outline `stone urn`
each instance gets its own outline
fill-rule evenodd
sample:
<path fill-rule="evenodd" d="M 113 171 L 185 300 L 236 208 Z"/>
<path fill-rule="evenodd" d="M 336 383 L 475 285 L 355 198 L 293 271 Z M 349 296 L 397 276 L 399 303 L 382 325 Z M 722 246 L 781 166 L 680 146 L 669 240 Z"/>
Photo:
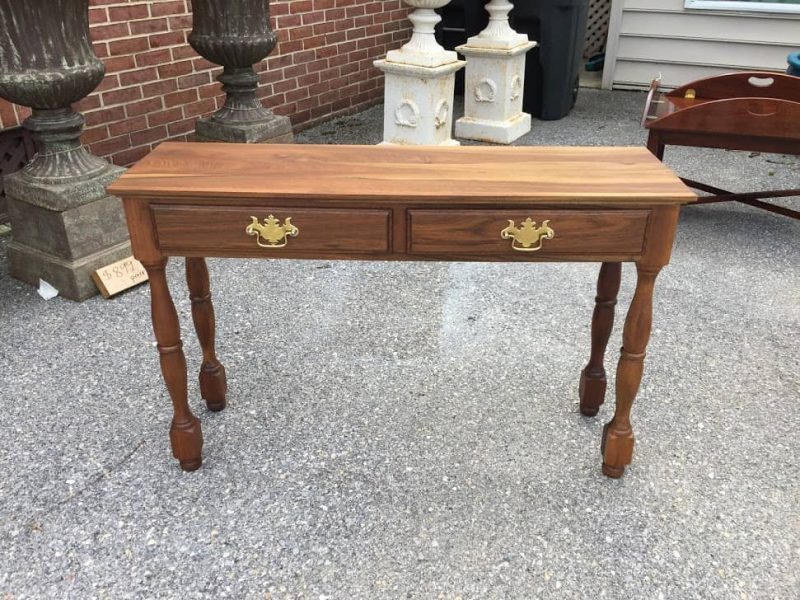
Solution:
<path fill-rule="evenodd" d="M 277 36 L 269 27 L 269 0 L 192 0 L 193 28 L 188 40 L 192 48 L 209 61 L 223 66 L 224 70 L 218 79 L 222 83 L 226 98 L 224 106 L 210 117 L 197 121 L 196 132 L 198 140 L 248 143 L 271 142 L 292 142 L 291 123 L 287 117 L 275 115 L 263 106 L 257 95 L 259 80 L 252 66 L 267 57 L 276 45 Z"/>
<path fill-rule="evenodd" d="M 469 47 L 481 47 L 499 49 L 514 48 L 529 41 L 527 36 L 516 32 L 510 27 L 508 15 L 513 8 L 513 4 L 508 0 L 490 0 L 485 8 L 490 15 L 487 27 L 476 36 L 471 37 L 468 42 Z"/>
<path fill-rule="evenodd" d="M 38 152 L 22 170 L 6 177 L 4 182 L 13 237 L 6 250 L 10 276 L 35 285 L 42 279 L 54 286 L 63 297 L 80 301 L 98 293 L 90 275 L 93 271 L 131 255 L 128 234 L 120 200 L 106 193 L 106 188 L 123 170 L 90 153 L 79 141 L 85 119 L 70 106 L 91 92 L 104 77 L 104 65 L 94 54 L 89 38 L 88 9 L 89 0 L 0 0 L 0 97 L 32 109 L 32 114 L 22 125 L 33 133 Z"/>
<path fill-rule="evenodd" d="M 88 95 L 103 79 L 105 67 L 94 53 L 89 40 L 88 23 L 88 0 L 27 0 L 23 2 L 0 2 L 0 26 L 4 34 L 0 37 L 0 97 L 33 110 L 32 114 L 24 123 L 24 127 L 32 131 L 38 150 L 37 156 L 21 171 L 21 178 L 46 184 L 57 184 L 95 177 L 110 169 L 109 163 L 90 154 L 79 141 L 85 119 L 70 106 Z"/>

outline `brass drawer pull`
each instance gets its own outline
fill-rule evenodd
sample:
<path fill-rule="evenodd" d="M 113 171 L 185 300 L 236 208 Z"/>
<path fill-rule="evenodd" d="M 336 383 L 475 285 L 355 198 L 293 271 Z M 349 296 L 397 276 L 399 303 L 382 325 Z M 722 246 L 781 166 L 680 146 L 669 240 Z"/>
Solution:
<path fill-rule="evenodd" d="M 554 230 L 548 226 L 549 220 L 543 220 L 541 227 L 536 227 L 536 222 L 529 217 L 518 228 L 513 220 L 508 221 L 509 225 L 501 231 L 500 235 L 502 239 L 512 239 L 512 249 L 524 252 L 533 252 L 541 249 L 544 239 L 552 239 L 555 235 Z"/>
<path fill-rule="evenodd" d="M 291 217 L 287 217 L 282 225 L 271 213 L 261 225 L 256 216 L 251 216 L 252 222 L 246 227 L 245 232 L 251 236 L 256 236 L 257 245 L 264 248 L 281 248 L 287 245 L 288 237 L 297 237 L 299 233 L 299 229 L 291 223 Z M 266 243 L 262 242 L 263 239 Z"/>

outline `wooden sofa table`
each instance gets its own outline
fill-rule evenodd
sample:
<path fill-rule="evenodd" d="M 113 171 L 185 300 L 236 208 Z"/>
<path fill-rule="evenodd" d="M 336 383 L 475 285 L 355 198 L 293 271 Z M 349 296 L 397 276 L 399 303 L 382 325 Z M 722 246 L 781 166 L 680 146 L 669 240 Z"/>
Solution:
<path fill-rule="evenodd" d="M 659 270 L 668 263 L 681 205 L 697 198 L 673 173 L 644 148 L 582 147 L 448 147 L 257 145 L 164 143 L 121 177 L 108 191 L 123 198 L 135 257 L 143 263 L 150 277 L 153 324 L 164 378 L 175 410 L 170 430 L 171 449 L 185 471 L 201 467 L 202 429 L 187 400 L 187 372 L 178 319 L 164 271 L 169 256 L 184 256 L 194 324 L 204 356 L 199 376 L 201 394 L 212 412 L 226 406 L 226 373 L 215 352 L 214 314 L 205 257 L 390 260 L 487 261 L 592 261 L 601 262 L 592 324 L 590 358 L 580 377 L 580 411 L 593 417 L 605 399 L 604 356 L 613 321 L 622 262 L 634 262 L 639 276 L 624 326 L 623 345 L 617 369 L 615 414 L 604 430 L 601 446 L 603 474 L 619 478 L 631 460 L 634 438 L 629 416 L 640 382 L 651 323 L 653 287 Z"/>

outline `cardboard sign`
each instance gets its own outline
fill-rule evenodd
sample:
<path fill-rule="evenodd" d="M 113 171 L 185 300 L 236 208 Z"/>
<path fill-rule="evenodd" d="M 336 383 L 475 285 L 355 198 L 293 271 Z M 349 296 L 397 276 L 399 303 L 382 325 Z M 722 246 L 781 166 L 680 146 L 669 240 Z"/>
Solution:
<path fill-rule="evenodd" d="M 92 273 L 92 277 L 104 298 L 108 298 L 120 292 L 142 283 L 148 280 L 148 275 L 142 264 L 132 256 L 111 264 Z"/>

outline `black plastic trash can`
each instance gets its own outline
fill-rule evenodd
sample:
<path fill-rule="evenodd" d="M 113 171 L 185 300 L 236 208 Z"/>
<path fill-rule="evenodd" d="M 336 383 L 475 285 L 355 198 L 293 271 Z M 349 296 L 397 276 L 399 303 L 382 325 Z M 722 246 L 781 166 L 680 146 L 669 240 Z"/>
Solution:
<path fill-rule="evenodd" d="M 485 8 L 487 0 L 451 0 L 446 6 L 438 10 L 442 20 L 436 27 L 436 37 L 438 42 L 446 48 L 451 50 L 456 46 L 466 43 L 468 37 L 476 35 L 485 28 L 488 23 L 488 14 Z"/>
<path fill-rule="evenodd" d="M 447 49 L 452 50 L 456 47 L 466 43 L 469 37 L 476 35 L 488 25 L 488 14 L 485 8 L 486 0 L 452 0 L 449 4 L 437 11 L 443 19 L 437 25 L 435 31 L 437 42 Z M 464 95 L 464 68 L 456 72 L 455 89 L 456 95 Z"/>
<path fill-rule="evenodd" d="M 527 54 L 525 81 L 525 92 L 523 98 L 523 110 L 543 120 L 553 120 L 562 118 L 570 112 L 576 101 L 579 88 L 579 77 L 586 34 L 588 10 L 588 0 L 517 0 L 512 16 L 512 25 L 518 32 L 527 34 L 530 39 L 538 41 L 539 46 Z"/>
<path fill-rule="evenodd" d="M 588 10 L 588 0 L 515 0 L 510 17 L 512 28 L 540 44 L 526 55 L 525 85 L 523 99 L 523 110 L 542 120 L 553 120 L 562 118 L 570 112 L 577 98 L 579 76 L 586 33 Z M 437 39 L 445 48 L 453 50 L 457 45 L 465 43 L 468 37 L 478 34 L 488 23 L 488 14 L 485 9 L 486 0 L 453 0 L 440 11 L 443 20 L 437 27 Z M 456 80 L 456 93 L 463 93 L 463 72 Z"/>

